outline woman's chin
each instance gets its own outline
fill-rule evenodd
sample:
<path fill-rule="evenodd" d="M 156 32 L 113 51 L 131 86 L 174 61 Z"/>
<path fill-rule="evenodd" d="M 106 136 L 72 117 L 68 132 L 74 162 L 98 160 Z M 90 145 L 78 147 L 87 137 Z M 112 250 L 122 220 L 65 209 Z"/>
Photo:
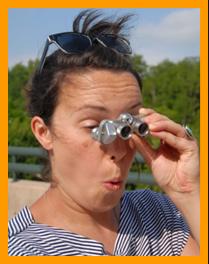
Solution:
<path fill-rule="evenodd" d="M 105 194 L 103 198 L 94 202 L 92 207 L 91 210 L 91 211 L 100 213 L 108 211 L 116 207 L 120 202 L 121 197 L 124 189 L 122 189 L 112 192 L 109 191 Z"/>

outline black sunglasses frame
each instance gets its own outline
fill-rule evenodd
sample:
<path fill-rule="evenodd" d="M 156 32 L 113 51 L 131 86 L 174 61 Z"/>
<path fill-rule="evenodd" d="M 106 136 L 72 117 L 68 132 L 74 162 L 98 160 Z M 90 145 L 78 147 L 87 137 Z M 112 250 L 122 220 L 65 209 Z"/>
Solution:
<path fill-rule="evenodd" d="M 91 39 L 88 35 L 82 33 L 70 32 L 64 32 L 60 33 L 54 34 L 48 36 L 46 41 L 45 45 L 40 61 L 38 68 L 38 72 L 41 73 L 43 69 L 45 63 L 46 57 L 49 47 L 51 44 L 55 44 L 58 48 L 59 49 L 63 51 L 63 52 L 67 54 L 80 53 L 78 52 L 71 52 L 67 51 L 58 43 L 57 38 L 62 35 L 68 35 L 66 34 L 81 36 L 82 38 L 86 38 L 89 42 L 89 46 L 86 47 L 83 51 L 87 50 L 88 48 L 93 46 L 93 42 L 97 41 L 99 43 L 105 47 L 111 48 L 117 52 L 121 53 L 125 55 L 129 55 L 133 52 L 132 51 L 129 41 L 121 37 L 119 37 L 113 34 L 102 34 L 95 37 Z M 127 50 L 127 52 L 121 52 L 114 48 L 115 47 L 107 46 L 100 38 L 102 37 L 106 37 L 106 38 L 110 37 L 113 38 L 118 39 L 123 42 L 126 46 Z"/>

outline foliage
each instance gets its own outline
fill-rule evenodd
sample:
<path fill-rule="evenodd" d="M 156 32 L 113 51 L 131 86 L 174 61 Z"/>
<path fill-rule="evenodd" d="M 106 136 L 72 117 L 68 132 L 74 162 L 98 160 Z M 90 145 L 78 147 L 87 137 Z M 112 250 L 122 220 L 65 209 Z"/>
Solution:
<path fill-rule="evenodd" d="M 25 87 L 27 84 L 29 79 L 37 64 L 37 61 L 29 61 L 27 67 L 21 64 L 17 64 L 9 70 L 8 92 L 9 92 L 8 100 L 9 118 L 8 122 L 9 124 L 9 145 L 16 146 L 37 146 L 37 143 L 34 138 L 30 129 L 30 120 L 27 114 L 26 107 L 24 92 Z"/>
<path fill-rule="evenodd" d="M 199 114 L 200 102 L 199 100 L 200 96 L 200 74 L 199 70 L 200 66 L 198 58 L 186 58 L 178 63 L 174 63 L 167 60 L 162 62 L 156 66 L 150 67 L 144 79 L 144 91 L 143 89 L 144 105 L 147 107 L 155 108 L 159 112 L 167 116 L 177 122 L 181 124 L 189 124 L 193 131 L 199 141 L 199 122 L 200 118 Z"/>

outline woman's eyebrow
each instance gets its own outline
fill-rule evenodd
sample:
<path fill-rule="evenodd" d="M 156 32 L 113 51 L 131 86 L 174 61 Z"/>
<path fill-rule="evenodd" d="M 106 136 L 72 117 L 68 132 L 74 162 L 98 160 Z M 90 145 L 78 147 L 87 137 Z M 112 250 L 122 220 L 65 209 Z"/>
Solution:
<path fill-rule="evenodd" d="M 84 111 L 89 110 L 94 110 L 94 111 L 96 110 L 102 112 L 109 112 L 109 110 L 103 106 L 99 105 L 91 105 L 87 104 L 89 105 L 83 105 L 75 111 L 77 112 L 81 111 L 86 110 Z"/>
<path fill-rule="evenodd" d="M 96 110 L 100 112 L 105 112 L 107 113 L 112 111 L 108 109 L 103 106 L 99 105 L 94 105 L 87 104 L 83 105 L 75 111 L 77 112 L 87 110 L 91 110 L 95 111 Z M 127 109 L 130 110 L 131 110 L 137 107 L 143 106 L 142 105 L 142 103 L 140 102 L 138 102 L 136 103 Z"/>
<path fill-rule="evenodd" d="M 137 107 L 141 107 L 142 106 L 142 102 L 138 101 L 140 102 L 138 102 L 129 108 L 129 109 L 133 109 Z"/>

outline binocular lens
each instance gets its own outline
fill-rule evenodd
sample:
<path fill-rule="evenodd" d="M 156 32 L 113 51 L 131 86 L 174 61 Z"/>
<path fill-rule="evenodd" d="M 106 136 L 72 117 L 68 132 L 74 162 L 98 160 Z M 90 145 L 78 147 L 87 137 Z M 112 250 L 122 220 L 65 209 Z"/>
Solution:
<path fill-rule="evenodd" d="M 149 132 L 149 128 L 147 124 L 138 118 L 137 118 L 133 116 L 128 113 L 122 113 L 119 118 L 120 119 L 114 120 L 106 120 L 106 119 L 101 121 L 98 127 L 97 127 L 92 130 L 92 138 L 96 140 L 97 140 L 103 144 L 109 144 L 113 142 L 116 138 L 118 136 L 124 140 L 128 140 L 131 137 L 132 133 L 136 133 L 137 135 L 142 137 L 146 136 Z"/>
<path fill-rule="evenodd" d="M 145 136 L 148 132 L 149 129 L 147 124 L 145 123 L 143 123 L 139 125 L 138 128 L 138 132 L 141 136 Z"/>
<path fill-rule="evenodd" d="M 124 126 L 121 130 L 120 132 L 122 137 L 125 138 L 127 138 L 129 135 L 131 131 L 131 128 L 128 126 Z"/>

